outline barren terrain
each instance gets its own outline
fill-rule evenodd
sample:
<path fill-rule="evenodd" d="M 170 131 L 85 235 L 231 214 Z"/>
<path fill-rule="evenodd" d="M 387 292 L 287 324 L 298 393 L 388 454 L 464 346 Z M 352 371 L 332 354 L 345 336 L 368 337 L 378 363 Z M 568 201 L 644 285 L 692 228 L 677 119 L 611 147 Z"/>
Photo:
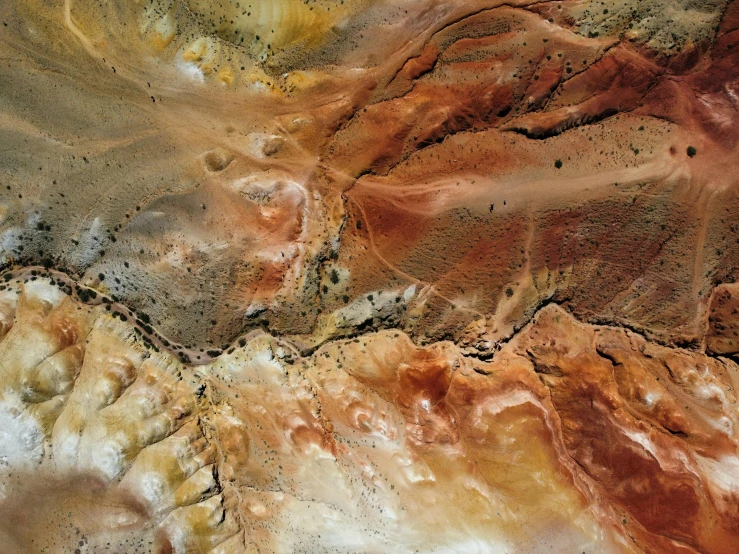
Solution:
<path fill-rule="evenodd" d="M 57 553 L 435 552 L 442 553 L 735 553 L 739 542 L 739 172 L 739 2 L 720 0 L 495 1 L 491 0 L 6 0 L 0 11 L 0 552 Z"/>

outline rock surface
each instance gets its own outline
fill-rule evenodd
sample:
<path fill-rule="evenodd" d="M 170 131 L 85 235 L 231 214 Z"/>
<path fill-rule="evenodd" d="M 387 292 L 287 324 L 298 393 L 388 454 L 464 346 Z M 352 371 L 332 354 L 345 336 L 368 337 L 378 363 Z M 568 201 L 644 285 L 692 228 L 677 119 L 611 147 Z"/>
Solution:
<path fill-rule="evenodd" d="M 643 1 L 260 0 L 178 1 L 9 0 L 0 4 L 0 508 L 0 551 L 24 553 L 268 553 L 273 552 L 734 553 L 739 543 L 739 337 L 739 2 Z"/>

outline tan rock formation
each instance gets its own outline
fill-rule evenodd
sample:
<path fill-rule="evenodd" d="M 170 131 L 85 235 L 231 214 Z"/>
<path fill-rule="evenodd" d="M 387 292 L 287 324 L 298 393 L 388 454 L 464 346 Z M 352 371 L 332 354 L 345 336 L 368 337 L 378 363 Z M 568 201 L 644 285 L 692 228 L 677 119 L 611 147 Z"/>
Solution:
<path fill-rule="evenodd" d="M 543 553 L 732 553 L 739 551 L 739 462 L 736 388 L 739 384 L 739 175 L 739 2 L 722 0 L 680 1 L 228 0 L 6 0 L 0 8 L 0 552 L 25 553 Z"/>

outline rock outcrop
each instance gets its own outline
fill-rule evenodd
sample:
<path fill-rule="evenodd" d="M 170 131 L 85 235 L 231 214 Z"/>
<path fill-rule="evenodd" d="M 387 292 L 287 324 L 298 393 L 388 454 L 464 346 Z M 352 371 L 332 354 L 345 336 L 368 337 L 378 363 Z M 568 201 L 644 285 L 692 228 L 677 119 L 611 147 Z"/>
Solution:
<path fill-rule="evenodd" d="M 473 1 L 429 0 L 182 0 L 6 0 L 0 11 L 0 552 L 32 553 L 507 552 L 735 553 L 739 542 L 738 358 L 739 334 L 739 2 L 722 0 Z"/>

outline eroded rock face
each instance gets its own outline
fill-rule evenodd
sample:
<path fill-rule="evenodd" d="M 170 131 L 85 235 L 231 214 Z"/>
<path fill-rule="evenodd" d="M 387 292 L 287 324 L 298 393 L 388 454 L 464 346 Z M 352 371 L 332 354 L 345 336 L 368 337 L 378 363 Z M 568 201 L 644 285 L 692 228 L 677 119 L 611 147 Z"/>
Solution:
<path fill-rule="evenodd" d="M 723 552 L 739 538 L 736 481 L 739 366 L 729 360 L 657 345 L 627 330 L 581 324 L 559 307 L 548 306 L 488 363 L 465 355 L 450 341 L 419 348 L 401 331 L 381 331 L 327 344 L 306 358 L 267 333 L 254 334 L 211 363 L 192 369 L 165 353 L 148 350 L 131 325 L 115 319 L 103 307 L 83 308 L 43 280 L 3 290 L 3 304 L 14 322 L 0 344 L 3 362 L 3 540 L 19 551 L 88 549 L 132 552 L 355 551 L 433 549 L 458 552 L 486 549 L 523 552 L 584 550 L 591 552 L 688 551 Z"/>
<path fill-rule="evenodd" d="M 738 383 L 739 281 L 738 190 L 739 3 L 730 1 L 499 2 L 488 0 L 168 1 L 10 0 L 0 6 L 0 551 L 24 553 L 455 552 L 734 553 L 739 543 Z"/>
<path fill-rule="evenodd" d="M 733 284 L 723 284 L 715 288 L 709 306 L 709 328 L 706 340 L 706 348 L 714 354 L 735 356 L 739 351 L 739 331 L 736 317 L 739 313 L 739 285 Z"/>

